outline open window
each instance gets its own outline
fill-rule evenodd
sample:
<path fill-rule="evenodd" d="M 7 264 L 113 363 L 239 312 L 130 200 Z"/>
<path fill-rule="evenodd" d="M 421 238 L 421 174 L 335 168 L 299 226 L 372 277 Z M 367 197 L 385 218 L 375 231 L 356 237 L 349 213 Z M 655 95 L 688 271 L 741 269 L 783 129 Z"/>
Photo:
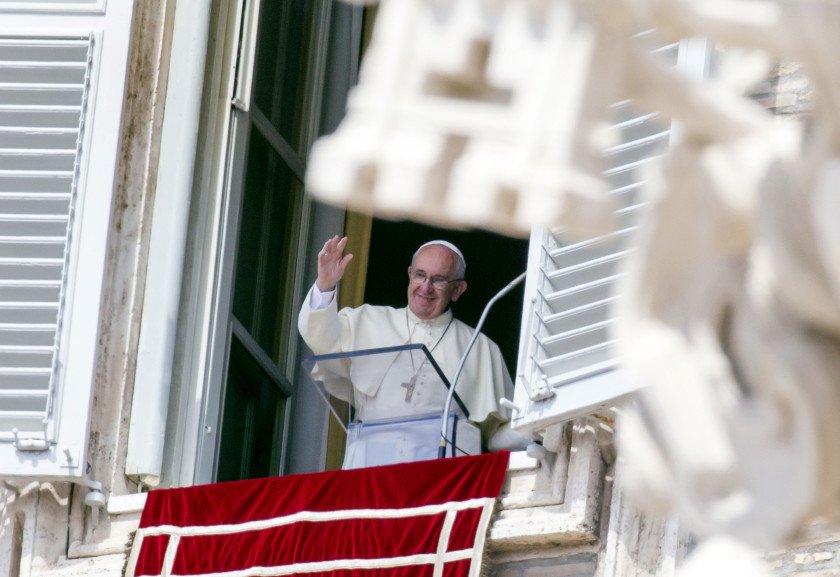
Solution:
<path fill-rule="evenodd" d="M 309 250 L 310 231 L 318 211 L 305 196 L 302 183 L 311 142 L 344 110 L 344 98 L 356 67 L 362 8 L 326 0 L 248 0 L 243 2 L 222 0 L 215 4 L 212 57 L 220 75 L 206 78 L 202 117 L 214 119 L 201 126 L 198 170 L 208 171 L 195 177 L 187 254 L 187 285 L 182 305 L 178 339 L 162 471 L 142 471 L 161 476 L 164 484 L 193 484 L 280 474 L 302 469 L 289 461 L 319 453 L 311 446 L 321 438 L 299 430 L 326 424 L 326 416 L 311 415 L 299 409 L 307 388 L 296 381 L 300 354 L 295 320 L 296 310 L 308 287 L 306 273 L 313 252 Z M 138 420 L 130 425 L 142 434 L 145 423 Z"/>

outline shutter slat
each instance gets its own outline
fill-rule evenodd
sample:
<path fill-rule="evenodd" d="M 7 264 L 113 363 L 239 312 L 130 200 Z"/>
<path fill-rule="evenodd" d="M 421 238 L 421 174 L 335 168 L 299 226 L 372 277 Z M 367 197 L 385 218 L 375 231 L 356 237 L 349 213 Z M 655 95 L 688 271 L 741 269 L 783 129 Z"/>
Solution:
<path fill-rule="evenodd" d="M 550 379 L 556 379 L 560 381 L 568 380 L 570 372 L 575 372 L 577 379 L 599 371 L 605 366 L 614 366 L 617 360 L 612 357 L 611 348 L 613 341 L 605 341 L 600 344 L 582 348 L 566 353 L 547 358 L 539 363 L 541 371 Z"/>
<path fill-rule="evenodd" d="M 52 356 L 51 351 L 8 351 L 0 350 L 0 371 L 7 369 L 13 369 L 15 370 L 28 368 L 49 369 L 51 366 Z"/>
<path fill-rule="evenodd" d="M 12 368 L 4 367 L 0 367 L 0 378 L 5 377 L 47 376 L 48 378 L 52 370 L 49 368 L 25 367 L 16 367 Z"/>
<path fill-rule="evenodd" d="M 553 334 L 559 334 L 566 333 L 582 326 L 590 326 L 598 322 L 605 317 L 608 313 L 609 308 L 615 299 L 604 299 L 575 308 L 561 311 L 561 313 L 551 314 L 542 319 L 542 324 Z"/>
<path fill-rule="evenodd" d="M 47 393 L 46 391 L 34 391 L 26 389 L 20 390 L 14 390 L 11 389 L 7 390 L 0 390 L 0 400 L 5 399 L 24 398 L 26 399 L 42 397 L 46 397 Z"/>
<path fill-rule="evenodd" d="M 0 115 L 7 116 L 18 116 L 17 123 L 11 125 L 18 127 L 40 127 L 50 123 L 59 123 L 64 116 L 71 116 L 71 119 L 78 117 L 81 111 L 81 107 L 59 105 L 61 106 L 55 106 L 0 104 Z"/>
<path fill-rule="evenodd" d="M 68 215 L 63 214 L 43 215 L 21 214 L 0 214 L 0 221 L 16 222 L 20 221 L 37 222 L 62 222 L 67 221 Z"/>
<path fill-rule="evenodd" d="M 59 128 L 48 130 L 43 128 L 15 127 L 0 130 L 0 149 L 56 150 L 66 148 L 73 145 L 77 138 L 77 131 L 70 128 Z M 1 101 L 6 95 L 0 94 Z"/>
<path fill-rule="evenodd" d="M 26 84 L 35 83 L 48 74 L 54 81 L 54 86 L 61 87 L 68 86 L 77 86 L 83 83 L 86 66 L 47 62 L 39 64 L 35 63 L 0 62 L 0 83 L 15 83 Z"/>
<path fill-rule="evenodd" d="M 606 285 L 610 285 L 619 278 L 619 275 L 609 275 L 585 282 L 578 283 L 552 292 L 546 293 L 544 297 L 547 302 L 553 302 L 571 296 L 582 293 L 587 293 L 596 288 Z"/>
<path fill-rule="evenodd" d="M 0 52 L 10 57 L 15 54 L 20 54 L 19 58 L 30 58 L 32 54 L 38 51 L 50 51 L 55 52 L 57 48 L 63 52 L 67 49 L 77 49 L 76 59 L 80 58 L 79 53 L 86 54 L 89 49 L 89 37 L 86 35 L 84 36 L 57 38 L 28 38 L 24 37 L 12 38 L 6 37 L 0 39 Z M 9 0 L 0 0 L 0 5 L 10 2 Z M 71 0 L 75 2 L 79 0 Z"/>
<path fill-rule="evenodd" d="M 56 316 L 58 308 L 58 304 L 52 304 L 48 307 L 28 307 L 25 302 L 22 306 L 8 307 L 4 307 L 0 308 L 0 323 L 7 325 L 16 325 L 27 326 L 32 325 L 39 326 L 43 326 L 56 323 Z"/>
<path fill-rule="evenodd" d="M 63 265 L 63 258 L 33 257 L 19 256 L 21 257 L 0 257 L 0 265 L 8 265 L 6 264 L 15 265 L 20 264 L 40 266 L 48 265 Z"/>
<path fill-rule="evenodd" d="M 0 194 L 0 214 L 24 213 L 35 214 L 65 214 L 69 209 L 69 198 L 63 195 L 44 196 L 40 197 L 31 196 L 5 197 Z M 0 231 L 0 239 L 10 238 L 12 236 Z"/>
<path fill-rule="evenodd" d="M 82 90 L 82 86 L 69 86 L 58 89 L 48 90 L 36 88 L 18 89 L 7 89 L 0 87 L 0 101 L 6 109 L 15 106 L 34 111 L 54 111 L 73 108 L 72 102 L 76 100 Z"/>
<path fill-rule="evenodd" d="M 545 308 L 545 314 L 560 313 L 571 310 L 575 310 L 588 305 L 594 302 L 599 302 L 609 299 L 612 295 L 611 290 L 612 284 L 608 278 L 604 282 L 590 283 L 584 287 L 573 287 L 559 294 L 555 294 L 547 295 L 542 302 Z"/>
<path fill-rule="evenodd" d="M 634 161 L 621 164 L 613 168 L 604 171 L 604 175 L 610 179 L 614 179 L 618 180 L 620 177 L 631 178 L 637 177 L 634 173 L 645 165 L 653 162 L 659 159 L 661 155 L 657 155 L 655 156 L 646 156 Z M 626 184 L 622 184 L 621 186 L 626 186 Z"/>
<path fill-rule="evenodd" d="M 78 130 L 78 125 L 74 122 L 78 120 L 79 110 L 73 107 L 62 107 L 58 109 L 54 107 L 40 107 L 29 110 L 19 106 L 6 108 L 0 107 L 0 124 L 4 129 L 24 127 L 28 128 L 69 129 Z"/>
<path fill-rule="evenodd" d="M 41 170 L 13 170 L 5 169 L 0 171 L 0 179 L 11 179 L 15 178 L 26 179 L 36 179 L 40 178 L 49 179 L 62 179 L 65 181 L 72 178 L 75 174 L 71 171 Z"/>
<path fill-rule="evenodd" d="M 10 390 L 4 391 L 0 389 L 0 418 L 17 418 L 24 417 L 38 422 L 42 421 L 44 411 L 48 402 L 48 391 Z"/>
<path fill-rule="evenodd" d="M 49 5 L 53 5 L 52 8 L 62 5 L 82 5 L 94 7 L 103 0 L 49 0 Z M 0 0 L 0 7 L 6 8 L 6 9 L 14 7 L 21 9 L 32 9 L 33 1 L 13 0 Z"/>
<path fill-rule="evenodd" d="M 551 387 L 558 387 L 586 379 L 618 368 L 618 363 L 616 359 L 612 359 L 598 362 L 597 358 L 589 357 L 583 362 L 584 368 L 579 370 L 570 370 L 567 366 L 562 374 L 547 377 L 547 384 Z"/>
<path fill-rule="evenodd" d="M 23 346 L 53 346 L 55 333 L 58 324 L 53 323 L 51 324 L 44 324 L 12 325 L 0 326 L 0 346 L 10 346 L 14 345 Z"/>
<path fill-rule="evenodd" d="M 20 303 L 35 302 L 43 301 L 46 302 L 57 303 L 59 294 L 60 282 L 56 281 L 28 281 L 4 282 L 0 281 L 0 298 L 7 302 L 13 300 Z"/>
<path fill-rule="evenodd" d="M 558 335 L 553 335 L 540 341 L 540 346 L 546 358 L 563 359 L 570 355 L 574 355 L 581 351 L 599 347 L 606 348 L 604 343 L 608 342 L 608 329 L 613 319 L 606 319 L 592 325 Z"/>
<path fill-rule="evenodd" d="M 647 126 L 647 123 L 656 120 L 660 117 L 659 113 L 649 113 L 636 115 L 632 113 L 620 119 L 612 125 L 614 128 L 621 131 L 625 134 L 629 134 L 626 132 L 638 126 Z M 630 134 L 630 140 L 634 140 L 632 131 Z M 646 129 L 643 134 L 648 134 L 650 130 Z M 668 131 L 662 131 L 666 133 Z"/>
<path fill-rule="evenodd" d="M 60 287 L 60 281 L 45 279 L 42 280 L 38 279 L 2 279 L 0 282 L 0 287 L 4 288 L 8 287 L 19 288 L 48 288 L 55 289 Z"/>
<path fill-rule="evenodd" d="M 596 331 L 600 331 L 604 329 L 610 324 L 611 320 L 603 320 L 589 324 L 582 324 L 561 332 L 554 332 L 551 336 L 541 340 L 541 346 L 548 347 L 566 342 L 570 339 L 589 334 Z"/>
<path fill-rule="evenodd" d="M 599 301 L 588 302 L 588 303 L 579 307 L 563 310 L 557 313 L 550 314 L 541 319 L 543 323 L 547 324 L 571 316 L 584 313 L 599 308 L 609 306 L 616 300 L 613 296 Z"/>
<path fill-rule="evenodd" d="M 5 310 L 24 309 L 28 310 L 33 309 L 43 309 L 48 308 L 53 309 L 57 306 L 55 301 L 39 301 L 30 299 L 24 300 L 19 299 L 12 301 L 0 301 L 0 311 Z M 0 330 L 4 327 L 4 323 L 0 323 Z"/>
<path fill-rule="evenodd" d="M 53 345 L 43 346 L 32 346 L 2 345 L 0 348 L 0 353 L 15 354 L 51 354 L 53 349 Z"/>
<path fill-rule="evenodd" d="M 663 130 L 651 135 L 639 136 L 630 140 L 625 141 L 609 149 L 607 154 L 619 154 L 630 150 L 641 149 L 653 145 L 657 146 L 663 141 L 668 139 L 670 134 L 669 130 Z M 636 125 L 643 129 L 648 127 L 644 124 Z M 629 127 L 634 125 L 629 124 L 623 123 Z"/>
<path fill-rule="evenodd" d="M 551 247 L 546 247 L 551 258 L 554 259 L 564 254 L 568 254 L 578 250 L 594 248 L 619 242 L 625 242 L 634 229 L 627 228 L 623 228 L 609 234 L 588 239 L 570 244 Z"/>
<path fill-rule="evenodd" d="M 612 265 L 626 256 L 630 252 L 625 250 L 589 259 L 582 262 L 578 262 L 563 260 L 554 263 L 558 268 L 547 273 L 548 278 L 554 285 L 563 278 L 600 267 Z M 559 254 L 557 261 L 569 254 L 567 253 Z"/>
<path fill-rule="evenodd" d="M 68 127 L 28 126 L 20 125 L 18 126 L 4 126 L 0 127 L 0 135 L 13 134 L 30 134 L 50 136 L 71 134 L 76 135 L 78 131 L 78 127 Z"/>
<path fill-rule="evenodd" d="M 17 192 L 11 191 L 5 191 L 0 193 L 0 202 L 4 201 L 25 200 L 33 201 L 44 200 L 49 201 L 57 199 L 70 200 L 70 194 L 65 192 L 33 192 L 21 191 Z"/>
<path fill-rule="evenodd" d="M 43 433 L 44 410 L 33 410 L 31 411 L 0 411 L 0 439 L 6 439 L 10 440 L 13 438 L 12 429 L 17 429 L 20 434 Z"/>
<path fill-rule="evenodd" d="M 32 429 L 32 425 L 39 425 L 43 417 L 43 411 L 37 410 L 18 411 L 8 410 L 0 410 L 0 425 L 5 423 L 12 429 L 13 423 L 17 423 L 16 428 L 24 430 L 39 430 L 36 428 Z"/>
<path fill-rule="evenodd" d="M 48 245 L 63 244 L 65 239 L 58 237 L 52 237 L 48 236 L 40 237 L 36 236 L 28 237 L 14 237 L 0 236 L 0 245 L 8 245 L 12 246 L 19 245 L 28 245 L 37 244 Z"/>
<path fill-rule="evenodd" d="M 63 242 L 49 239 L 51 237 L 33 237 L 32 240 L 7 240 L 0 237 L 0 259 L 15 258 L 50 258 L 54 259 L 59 258 L 63 255 L 64 246 Z"/>
<path fill-rule="evenodd" d="M 32 69 L 65 69 L 76 70 L 84 72 L 87 66 L 86 62 L 48 60 L 41 61 L 35 60 L 0 60 L 0 69 L 14 69 L 21 68 L 29 70 Z M 46 86 L 56 86 L 56 83 L 50 83 Z M 20 84 L 24 85 L 28 82 L 21 82 Z M 31 83 L 45 85 L 36 82 Z M 1 86 L 5 82 L 0 82 Z"/>

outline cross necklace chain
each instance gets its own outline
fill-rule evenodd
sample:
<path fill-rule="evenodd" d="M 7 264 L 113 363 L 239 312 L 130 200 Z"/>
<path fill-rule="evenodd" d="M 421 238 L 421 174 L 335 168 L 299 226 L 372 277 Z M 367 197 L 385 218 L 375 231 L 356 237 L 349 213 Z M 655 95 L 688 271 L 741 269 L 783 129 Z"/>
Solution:
<path fill-rule="evenodd" d="M 405 402 L 410 402 L 416 387 L 418 375 L 420 371 L 428 359 L 424 357 L 423 361 L 415 369 L 413 355 L 409 352 L 412 365 L 413 373 L 410 379 L 406 382 L 401 383 L 401 387 L 406 389 Z M 455 316 L 452 316 L 441 335 L 429 350 L 429 354 L 435 350 L 442 340 L 452 324 Z M 413 330 L 409 325 L 408 310 L 406 307 L 406 326 L 408 337 L 407 344 L 412 344 L 412 338 Z"/>

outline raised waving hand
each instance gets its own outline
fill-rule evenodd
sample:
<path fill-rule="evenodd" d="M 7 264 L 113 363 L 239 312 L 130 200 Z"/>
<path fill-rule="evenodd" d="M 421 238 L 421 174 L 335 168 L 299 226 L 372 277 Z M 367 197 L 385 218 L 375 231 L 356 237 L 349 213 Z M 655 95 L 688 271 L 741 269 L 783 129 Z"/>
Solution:
<path fill-rule="evenodd" d="M 322 292 L 334 290 L 337 284 L 343 276 L 346 268 L 353 256 L 349 253 L 345 255 L 344 250 L 348 240 L 347 237 L 340 238 L 336 235 L 326 241 L 322 249 L 318 254 L 318 274 L 316 282 L 317 288 Z"/>

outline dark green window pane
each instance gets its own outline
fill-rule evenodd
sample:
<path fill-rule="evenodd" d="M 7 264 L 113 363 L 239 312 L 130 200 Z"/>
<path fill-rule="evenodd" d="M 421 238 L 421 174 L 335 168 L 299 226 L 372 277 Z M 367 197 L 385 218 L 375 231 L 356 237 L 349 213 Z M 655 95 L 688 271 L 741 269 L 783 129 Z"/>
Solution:
<path fill-rule="evenodd" d="M 252 129 L 241 217 L 236 267 L 233 312 L 260 346 L 276 361 L 288 341 L 293 313 L 288 295 L 295 264 L 295 242 L 299 231 L 300 205 L 302 198 L 302 185 L 282 159 L 256 130 Z"/>
<path fill-rule="evenodd" d="M 316 3 L 303 0 L 265 0 L 262 4 L 259 39 L 257 48 L 254 83 L 254 102 L 259 109 L 270 121 L 280 134 L 300 154 L 300 136 L 302 120 L 304 116 L 304 89 L 306 81 L 308 31 L 312 29 L 313 9 Z"/>
<path fill-rule="evenodd" d="M 284 421 L 283 417 L 286 398 L 269 376 L 260 367 L 234 335 L 232 339 L 225 396 L 223 422 L 220 442 L 217 481 L 257 478 L 279 474 Z"/>

